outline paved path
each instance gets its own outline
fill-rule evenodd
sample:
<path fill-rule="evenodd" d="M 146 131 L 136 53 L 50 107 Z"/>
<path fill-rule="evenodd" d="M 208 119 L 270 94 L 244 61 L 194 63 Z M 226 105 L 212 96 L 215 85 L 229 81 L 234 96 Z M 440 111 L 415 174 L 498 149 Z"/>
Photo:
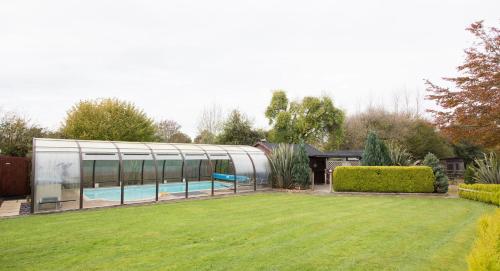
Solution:
<path fill-rule="evenodd" d="M 24 199 L 20 199 L 16 200 L 9 200 L 3 201 L 3 202 L 0 207 L 0 217 L 6 217 L 19 215 L 21 203 L 25 203 L 27 201 Z"/>

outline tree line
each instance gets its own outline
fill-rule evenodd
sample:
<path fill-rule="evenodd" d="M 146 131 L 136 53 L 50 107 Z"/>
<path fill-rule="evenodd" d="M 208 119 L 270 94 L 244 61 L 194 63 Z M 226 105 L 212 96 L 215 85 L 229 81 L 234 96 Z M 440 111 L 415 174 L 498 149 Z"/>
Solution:
<path fill-rule="evenodd" d="M 5 113 L 0 118 L 0 149 L 4 155 L 25 156 L 31 148 L 32 137 L 45 137 L 102 140 L 145 141 L 178 143 L 233 144 L 251 145 L 262 139 L 277 143 L 308 143 L 326 151 L 341 149 L 363 149 L 368 135 L 372 133 L 385 142 L 394 150 L 399 148 L 415 159 L 422 159 L 430 152 L 441 158 L 455 156 L 463 158 L 467 164 L 487 150 L 498 152 L 500 148 L 500 75 L 499 71 L 500 51 L 500 31 L 494 27 L 486 29 L 480 21 L 467 28 L 477 40 L 473 47 L 465 50 L 466 56 L 464 64 L 458 67 L 459 76 L 444 78 L 455 86 L 443 87 L 427 81 L 428 99 L 436 102 L 442 110 L 431 110 L 434 119 L 429 120 L 422 116 L 419 106 L 414 110 L 389 110 L 383 107 L 370 106 L 364 111 L 349 115 L 335 105 L 330 96 L 317 97 L 307 96 L 300 99 L 290 100 L 285 90 L 275 90 L 264 113 L 271 127 L 267 130 L 255 128 L 252 120 L 244 113 L 235 109 L 226 114 L 220 106 L 213 105 L 203 109 L 198 120 L 197 136 L 192 139 L 182 131 L 181 125 L 174 120 L 166 119 L 155 121 L 133 103 L 112 98 L 80 101 L 71 108 L 58 131 L 50 131 L 32 123 L 27 118 L 11 113 Z"/>

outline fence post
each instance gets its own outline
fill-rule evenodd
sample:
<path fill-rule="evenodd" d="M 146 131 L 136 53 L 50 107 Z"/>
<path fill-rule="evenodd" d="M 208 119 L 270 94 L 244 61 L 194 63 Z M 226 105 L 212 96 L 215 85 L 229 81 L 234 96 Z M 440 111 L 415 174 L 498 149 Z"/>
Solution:
<path fill-rule="evenodd" d="M 329 171 L 329 183 L 330 181 L 329 193 L 331 193 L 333 188 L 333 173 L 332 169 L 327 170 Z"/>
<path fill-rule="evenodd" d="M 311 180 L 312 190 L 313 192 L 314 190 L 314 184 L 315 186 L 314 181 L 314 174 L 312 170 L 310 168 L 309 173 L 309 179 Z"/>

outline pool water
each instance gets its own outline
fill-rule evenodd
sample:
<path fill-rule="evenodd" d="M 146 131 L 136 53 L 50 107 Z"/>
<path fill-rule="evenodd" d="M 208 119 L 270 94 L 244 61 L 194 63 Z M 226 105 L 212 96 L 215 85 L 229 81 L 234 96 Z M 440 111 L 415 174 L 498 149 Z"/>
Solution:
<path fill-rule="evenodd" d="M 124 201 L 135 201 L 151 199 L 155 198 L 156 189 L 154 184 L 150 184 L 146 185 L 140 185 L 124 186 Z M 121 187 L 108 187 L 104 188 L 84 188 L 84 195 L 86 200 L 96 200 L 119 201 L 121 200 Z M 159 193 L 181 193 L 185 192 L 185 183 L 178 182 L 180 183 L 159 184 Z M 189 192 L 201 191 L 206 190 L 211 190 L 211 181 L 193 181 L 195 182 L 188 182 Z M 214 189 L 232 189 L 234 185 L 220 182 L 214 182 Z"/>

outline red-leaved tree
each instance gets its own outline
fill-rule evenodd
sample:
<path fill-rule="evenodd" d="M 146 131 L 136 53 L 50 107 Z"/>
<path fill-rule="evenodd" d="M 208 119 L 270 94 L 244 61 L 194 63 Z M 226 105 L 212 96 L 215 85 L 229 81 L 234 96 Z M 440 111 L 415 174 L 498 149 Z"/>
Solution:
<path fill-rule="evenodd" d="M 439 110 L 428 110 L 434 114 L 435 122 L 443 133 L 455 142 L 465 140 L 498 151 L 500 146 L 500 37 L 500 29 L 493 27 L 486 30 L 483 26 L 483 22 L 479 20 L 466 29 L 473 34 L 477 40 L 472 47 L 465 50 L 466 57 L 464 64 L 457 68 L 460 74 L 458 77 L 447 77 L 443 79 L 453 84 L 454 88 L 441 87 L 426 80 L 427 89 L 430 93 L 427 98 L 436 102 L 443 109 Z"/>

